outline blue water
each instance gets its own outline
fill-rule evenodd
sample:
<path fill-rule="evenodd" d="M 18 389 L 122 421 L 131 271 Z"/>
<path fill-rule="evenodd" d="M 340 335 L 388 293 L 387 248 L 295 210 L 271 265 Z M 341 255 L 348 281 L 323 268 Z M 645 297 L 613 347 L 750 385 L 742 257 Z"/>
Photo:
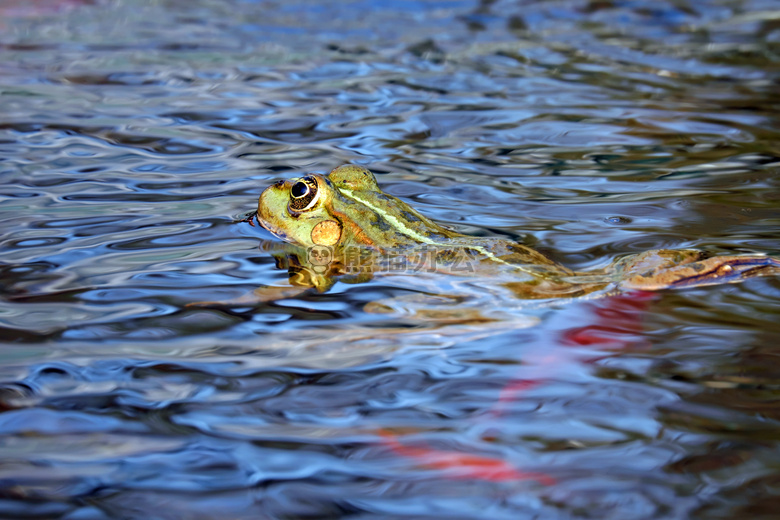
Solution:
<path fill-rule="evenodd" d="M 776 1 L 542 2 L 274 2 L 48 0 L 0 4 L 0 517 L 45 519 L 400 518 L 660 518 L 774 518 L 780 462 L 778 278 L 753 279 L 741 284 L 581 301 L 528 309 L 491 325 L 430 327 L 369 309 L 377 301 L 428 293 L 409 276 L 406 288 L 382 279 L 248 305 L 192 306 L 197 301 L 234 301 L 260 287 L 287 282 L 271 253 L 279 243 L 265 230 L 236 222 L 255 207 L 259 192 L 275 181 L 355 162 L 373 169 L 382 187 L 436 220 L 468 234 L 515 238 L 578 270 L 604 266 L 617 255 L 655 248 L 696 248 L 715 253 L 778 253 L 780 166 L 780 71 L 778 9 Z M 483 295 L 478 306 L 485 313 L 504 311 L 508 302 Z"/>

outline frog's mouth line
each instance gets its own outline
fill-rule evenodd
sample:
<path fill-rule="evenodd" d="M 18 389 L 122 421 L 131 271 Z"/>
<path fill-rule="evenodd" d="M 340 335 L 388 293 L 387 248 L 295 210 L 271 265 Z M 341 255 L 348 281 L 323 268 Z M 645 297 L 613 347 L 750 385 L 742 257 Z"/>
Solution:
<path fill-rule="evenodd" d="M 291 243 L 296 243 L 289 239 L 288 235 L 282 231 L 277 228 L 275 228 L 269 223 L 261 218 L 259 212 L 256 212 L 254 216 L 261 227 L 265 229 L 278 238 L 286 242 Z"/>

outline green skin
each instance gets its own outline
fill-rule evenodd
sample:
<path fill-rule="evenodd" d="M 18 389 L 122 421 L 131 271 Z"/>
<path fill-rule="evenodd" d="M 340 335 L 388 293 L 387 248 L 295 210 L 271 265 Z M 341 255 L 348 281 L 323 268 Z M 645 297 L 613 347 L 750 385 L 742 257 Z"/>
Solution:
<path fill-rule="evenodd" d="M 266 189 L 259 198 L 257 217 L 262 226 L 281 239 L 304 248 L 310 248 L 318 243 L 332 247 L 334 261 L 329 271 L 291 279 L 294 284 L 312 286 L 321 291 L 330 287 L 335 279 L 343 274 L 339 266 L 343 265 L 345 251 L 357 247 L 377 253 L 409 251 L 412 256 L 422 247 L 435 249 L 438 269 L 445 265 L 447 253 L 460 252 L 476 260 L 476 272 L 469 272 L 470 276 L 501 276 L 503 286 L 508 287 L 520 298 L 544 298 L 575 297 L 606 289 L 610 292 L 625 290 L 650 290 L 737 282 L 750 277 L 780 274 L 780 260 L 762 255 L 721 256 L 708 258 L 698 250 L 653 250 L 620 259 L 604 270 L 585 273 L 576 273 L 521 244 L 498 238 L 471 237 L 447 229 L 419 213 L 402 201 L 381 191 L 373 174 L 367 169 L 351 164 L 334 169 L 328 176 L 312 174 L 300 179 L 280 181 Z M 301 269 L 311 271 L 311 267 L 299 254 L 294 264 Z M 317 229 L 338 230 L 334 233 L 318 234 Z M 307 198 L 299 195 L 308 191 Z M 353 281 L 366 280 L 365 276 Z"/>

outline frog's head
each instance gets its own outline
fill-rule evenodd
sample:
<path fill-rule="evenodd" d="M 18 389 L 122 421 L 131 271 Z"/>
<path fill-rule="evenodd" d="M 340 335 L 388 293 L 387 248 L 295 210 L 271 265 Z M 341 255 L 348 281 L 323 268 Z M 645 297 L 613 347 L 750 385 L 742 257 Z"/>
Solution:
<path fill-rule="evenodd" d="M 356 235 L 362 235 L 361 231 L 368 224 L 362 220 L 366 217 L 364 210 L 342 194 L 342 189 L 348 193 L 359 191 L 371 194 L 380 192 L 373 174 L 367 169 L 352 165 L 347 165 L 335 169 L 327 176 L 312 174 L 296 179 L 277 182 L 263 191 L 258 201 L 258 219 L 262 226 L 281 239 L 305 247 L 311 247 L 316 245 L 333 246 L 356 241 Z"/>
<path fill-rule="evenodd" d="M 317 245 L 332 246 L 358 246 L 381 250 L 397 249 L 422 244 L 432 244 L 443 238 L 457 236 L 419 213 L 402 201 L 381 191 L 373 174 L 367 169 L 353 165 L 345 165 L 332 170 L 328 176 L 313 174 L 289 181 L 280 181 L 266 189 L 259 198 L 257 216 L 261 225 L 283 240 L 305 247 Z"/>

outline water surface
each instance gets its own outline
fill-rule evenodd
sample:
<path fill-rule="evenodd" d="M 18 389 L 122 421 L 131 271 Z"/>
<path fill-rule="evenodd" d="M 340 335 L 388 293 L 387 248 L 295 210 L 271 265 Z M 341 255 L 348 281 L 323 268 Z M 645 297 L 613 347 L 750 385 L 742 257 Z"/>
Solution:
<path fill-rule="evenodd" d="M 420 212 L 466 233 L 515 238 L 578 270 L 602 266 L 617 255 L 655 248 L 697 248 L 716 253 L 780 253 L 780 14 L 774 1 L 543 2 L 463 1 L 392 2 L 48 1 L 31 4 L 4 2 L 0 10 L 0 422 L 0 515 L 9 518 L 599 518 L 769 518 L 775 516 L 780 454 L 778 279 L 755 279 L 742 284 L 566 303 L 528 311 L 522 319 L 490 328 L 403 329 L 395 318 L 368 313 L 364 305 L 398 292 L 381 280 L 249 307 L 203 308 L 186 305 L 203 300 L 230 300 L 287 278 L 264 247 L 269 233 L 234 221 L 253 208 L 261 189 L 275 181 L 352 162 L 372 168 L 385 190 L 412 203 Z"/>

